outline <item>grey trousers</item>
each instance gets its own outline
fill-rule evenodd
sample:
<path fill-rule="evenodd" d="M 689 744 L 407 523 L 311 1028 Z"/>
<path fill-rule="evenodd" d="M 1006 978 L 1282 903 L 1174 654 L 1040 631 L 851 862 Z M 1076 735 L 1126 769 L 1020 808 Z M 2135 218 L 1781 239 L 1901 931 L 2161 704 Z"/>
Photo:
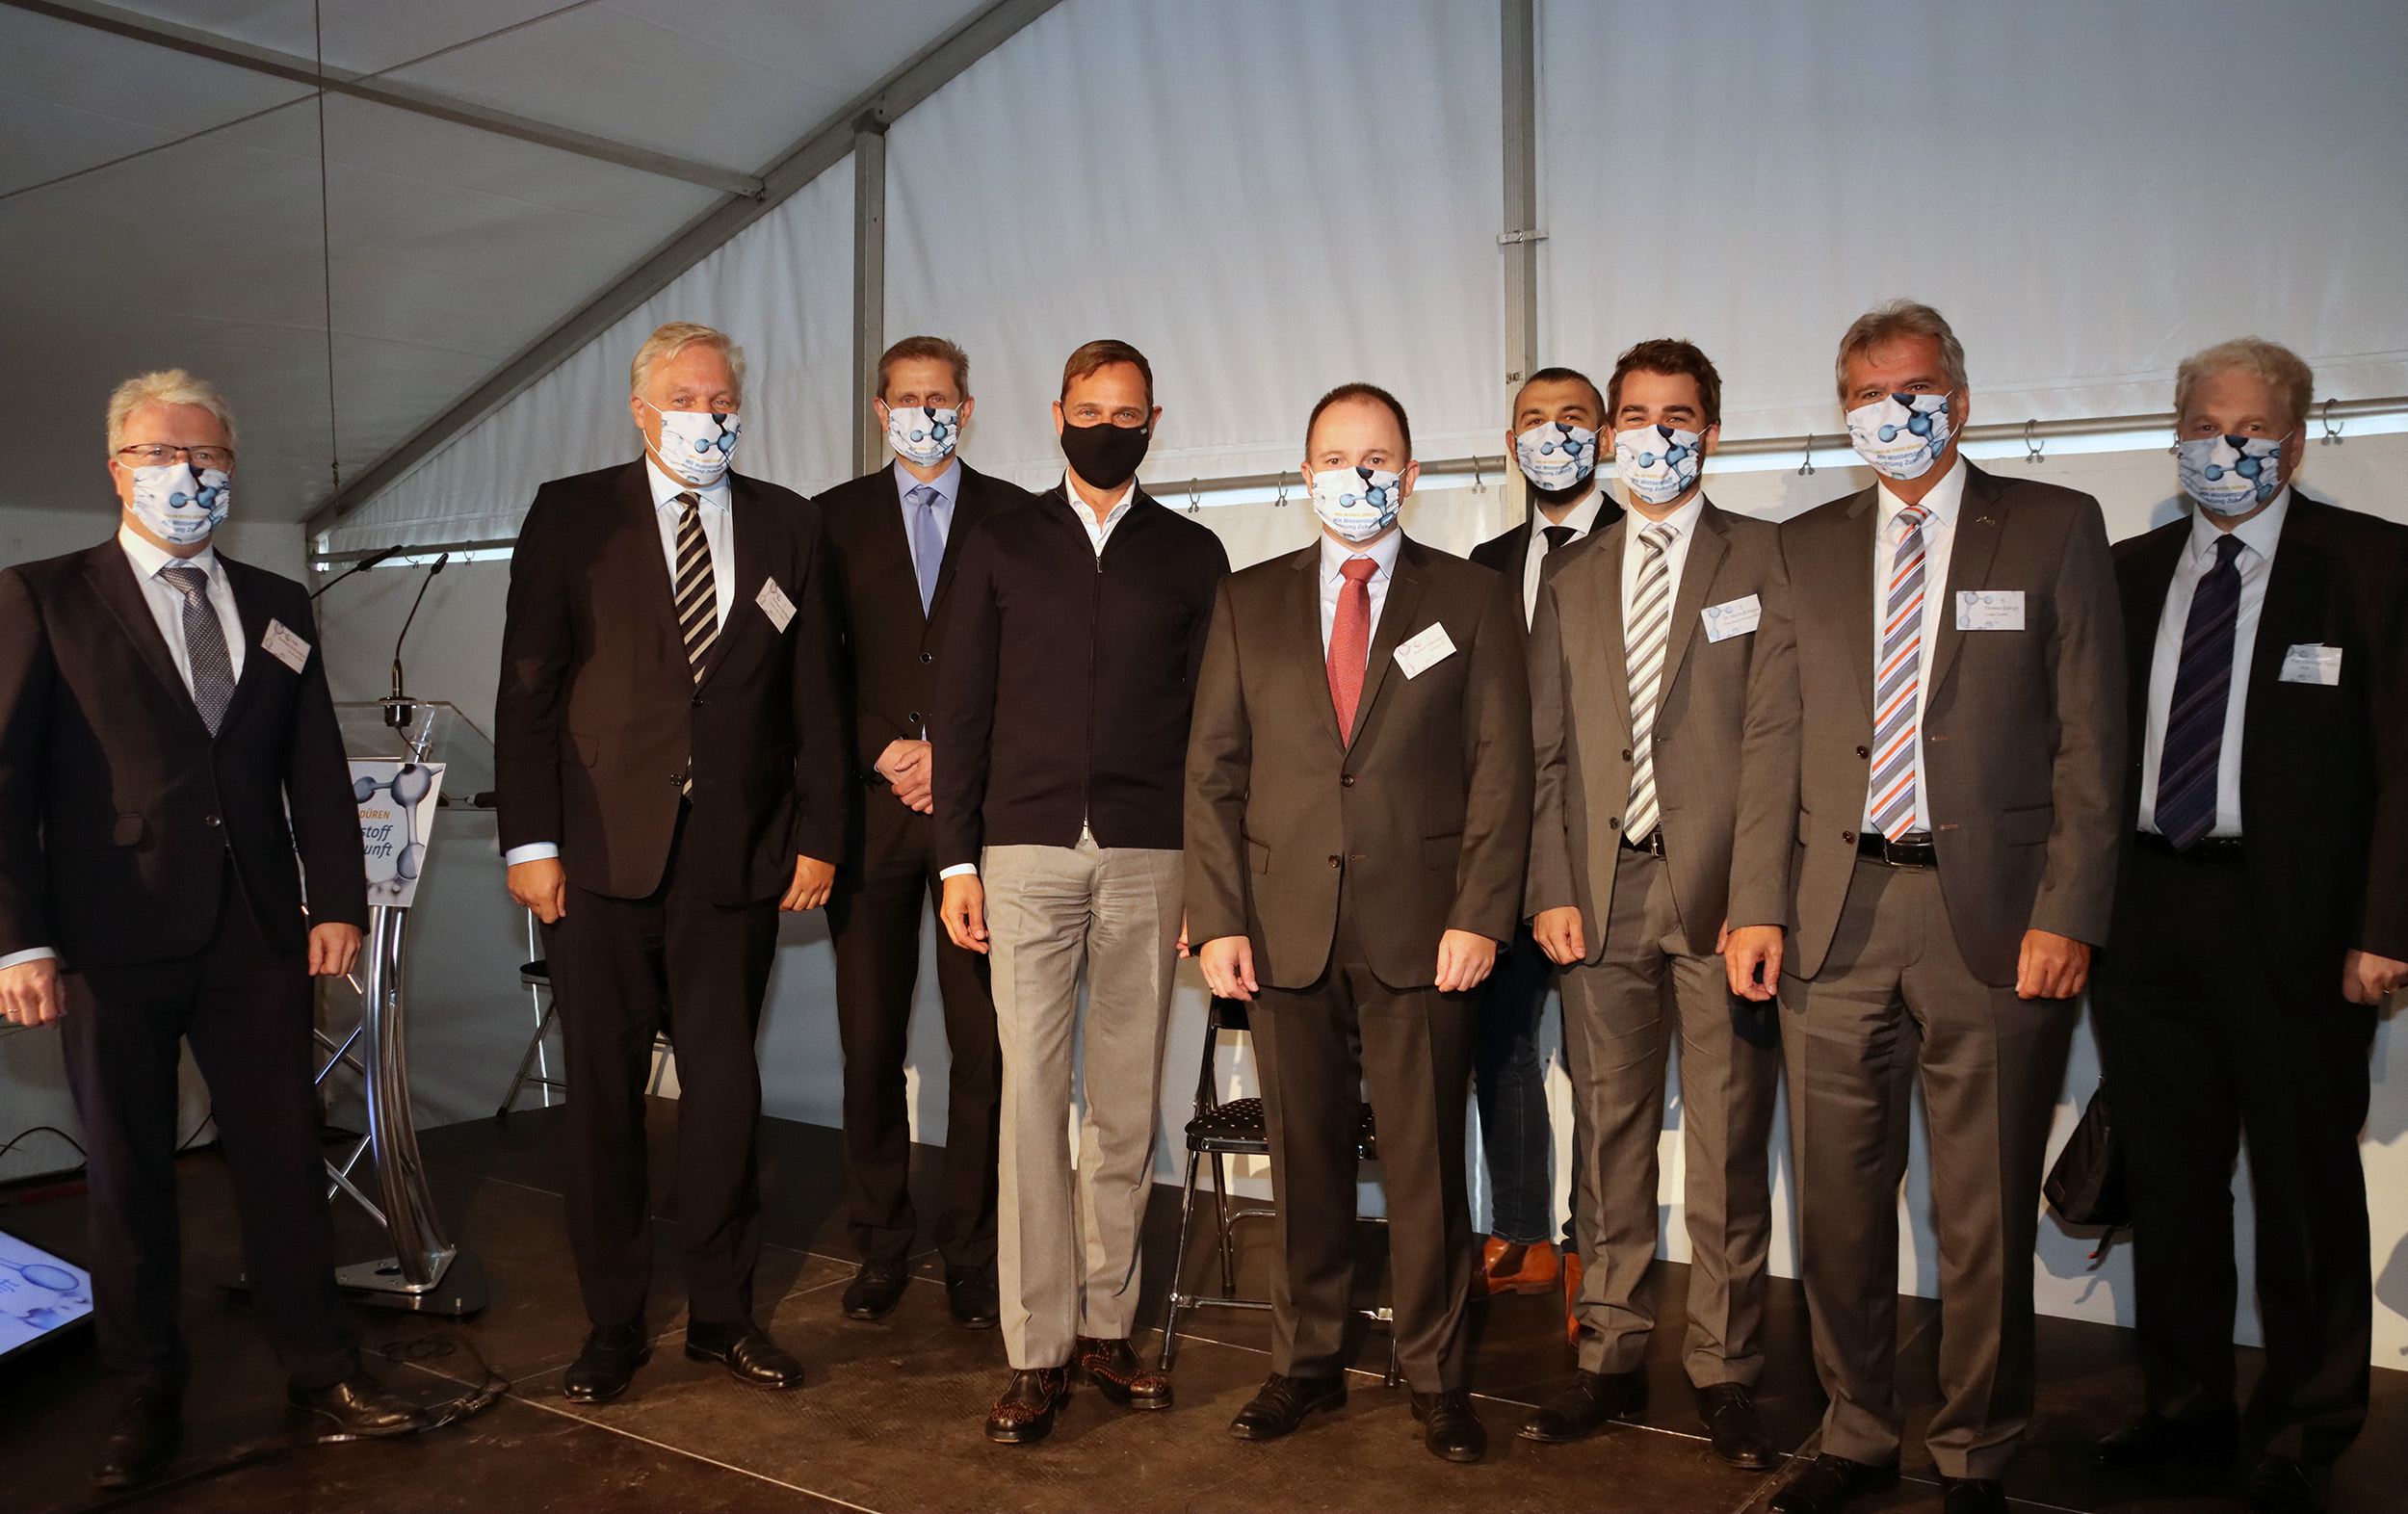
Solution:
<path fill-rule="evenodd" d="M 1938 1408 L 1924 1437 L 1939 1473 L 1958 1478 L 2001 1477 L 2031 1415 L 2033 1397 L 2033 1257 L 2044 1148 L 2062 1080 L 2079 1001 L 2020 1001 L 2012 988 L 1979 981 L 1960 957 L 1936 872 L 1859 860 L 1824 969 L 1811 981 L 1784 975 L 1780 988 L 1799 1210 L 1799 1248 L 1818 1371 L 1828 1397 L 1821 1450 L 1871 1464 L 1898 1457 L 1903 1422 L 1896 1380 L 1898 1190 L 1907 1163 L 1912 1089 L 1920 1077 L 1927 1117 L 1941 1299 Z"/>
<path fill-rule="evenodd" d="M 1592 1372 L 1622 1373 L 1642 1366 L 1655 1315 L 1640 1287 L 1657 1254 L 1659 1159 L 1667 1047 L 1678 1026 L 1687 1224 L 1691 1250 L 1684 1361 L 1694 1385 L 1754 1384 L 1765 1364 L 1761 1338 L 1770 1227 L 1768 1139 L 1782 1058 L 1777 1017 L 1729 993 L 1722 956 L 1689 953 L 1665 862 L 1650 854 L 1622 848 L 1602 957 L 1563 975 L 1564 1032 L 1581 1160 L 1573 1216 L 1584 1271 L 1575 1313 L 1581 1324 L 1580 1367 Z"/>
<path fill-rule="evenodd" d="M 1078 1335 L 1114 1339 L 1131 1335 L 1139 1296 L 1139 1240 L 1158 1130 L 1161 1062 L 1183 912 L 1183 853 L 1168 849 L 1102 848 L 1085 837 L 1077 847 L 1008 846 L 985 848 L 982 859 L 994 1000 L 1002 1058 L 998 1271 L 1003 1333 L 1015 1370 L 1066 1366 Z M 1068 1130 L 1075 1066 L 1082 1075 L 1086 1108 L 1074 1155 Z M 1083 976 L 1088 992 L 1083 1025 L 1078 992 Z"/>

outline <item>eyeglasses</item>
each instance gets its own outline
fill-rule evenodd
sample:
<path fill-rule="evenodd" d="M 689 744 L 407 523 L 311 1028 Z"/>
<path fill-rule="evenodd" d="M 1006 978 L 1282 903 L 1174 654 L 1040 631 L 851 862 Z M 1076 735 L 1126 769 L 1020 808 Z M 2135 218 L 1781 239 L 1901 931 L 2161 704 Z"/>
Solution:
<path fill-rule="evenodd" d="M 233 462 L 234 455 L 231 449 L 212 446 L 184 447 L 161 443 L 133 444 L 118 449 L 118 457 L 137 465 L 159 466 L 172 462 L 180 455 L 197 468 L 207 470 L 222 470 Z"/>

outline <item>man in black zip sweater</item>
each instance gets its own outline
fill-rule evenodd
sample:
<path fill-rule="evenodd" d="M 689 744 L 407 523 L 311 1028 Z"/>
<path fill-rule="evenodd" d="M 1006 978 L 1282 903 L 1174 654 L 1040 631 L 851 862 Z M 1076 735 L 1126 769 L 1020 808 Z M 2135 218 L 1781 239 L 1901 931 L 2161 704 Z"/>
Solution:
<path fill-rule="evenodd" d="M 1216 535 L 1150 499 L 1134 482 L 1159 416 L 1148 361 L 1127 343 L 1096 340 L 1071 354 L 1053 417 L 1069 465 L 1060 487 L 981 521 L 962 544 L 933 723 L 935 820 L 944 926 L 955 945 L 989 955 L 1003 1065 L 998 1259 L 1003 1329 L 1013 1376 L 985 1423 L 991 1440 L 1025 1445 L 1048 1434 L 1076 1367 L 1113 1403 L 1141 1410 L 1170 1407 L 1169 1379 L 1139 1369 L 1130 1342 L 1139 1296 L 1139 1237 L 1151 1176 L 1165 1031 L 1182 925 L 1183 773 L 1194 684 L 1226 556 Z M 1078 983 L 1083 970 L 1089 985 L 1083 1061 L 1087 1101 L 1077 1153 L 1065 1137 L 1080 1036 Z"/>

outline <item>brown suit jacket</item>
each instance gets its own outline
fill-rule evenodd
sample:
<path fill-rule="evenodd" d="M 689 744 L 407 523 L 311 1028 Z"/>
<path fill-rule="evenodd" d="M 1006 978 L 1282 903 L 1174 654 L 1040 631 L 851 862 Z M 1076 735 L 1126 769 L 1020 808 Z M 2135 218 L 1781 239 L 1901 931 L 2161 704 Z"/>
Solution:
<path fill-rule="evenodd" d="M 1494 572 L 1405 538 L 1375 630 L 1351 745 L 1340 738 L 1328 687 L 1319 621 L 1319 542 L 1222 580 L 1198 684 L 1187 766 L 1186 890 L 1191 941 L 1249 935 L 1259 979 L 1268 986 L 1308 988 L 1329 964 L 1343 874 L 1352 872 L 1352 908 L 1372 971 L 1393 989 L 1431 986 L 1440 937 L 1450 927 L 1510 940 L 1519 912 L 1531 816 L 1531 766 L 1519 610 Z M 1455 651 L 1410 679 L 1396 663 L 1397 646 L 1433 624 L 1443 624 Z"/>
<path fill-rule="evenodd" d="M 1743 829 L 1786 840 L 1794 824 L 1794 806 L 1782 798 L 1780 782 L 1745 782 L 1749 756 L 1786 776 L 1791 746 L 1784 725 L 1795 716 L 1795 647 L 1787 572 L 1774 524 L 1725 512 L 1704 503 L 1674 596 L 1655 733 L 1655 772 L 1665 852 L 1688 946 L 1695 953 L 1714 952 L 1721 925 L 1777 924 L 1786 918 L 1787 866 L 1733 876 L 1734 836 Z M 1531 638 L 1531 679 L 1536 770 L 1535 806 L 1526 914 L 1567 905 L 1581 908 L 1589 962 L 1602 957 L 1633 771 L 1631 707 L 1621 587 L 1629 517 L 1606 527 L 1543 581 Z M 1701 625 L 1703 610 L 1756 596 L 1763 615 L 1756 630 L 1712 641 Z M 1787 845 L 1758 848 L 1787 861 Z"/>
<path fill-rule="evenodd" d="M 2124 636 L 2111 558 L 2096 500 L 2049 483 L 2002 479 L 1969 466 L 1932 658 L 1922 733 L 1941 885 L 1960 953 L 1977 978 L 2000 986 L 2014 982 L 2023 933 L 2036 927 L 2098 946 L 2107 937 L 2121 839 L 2120 812 L 2126 742 Z M 1810 978 L 1821 970 L 1851 881 L 1865 809 L 1873 732 L 1876 489 L 1870 487 L 1785 523 L 1781 538 L 1795 594 L 1799 695 L 1795 880 L 1785 972 Z M 1953 611 L 1960 589 L 2023 589 L 2027 612 L 2023 631 L 1958 631 Z M 1734 860 L 1738 871 L 1777 867 L 1772 837 L 1756 837 Z"/>

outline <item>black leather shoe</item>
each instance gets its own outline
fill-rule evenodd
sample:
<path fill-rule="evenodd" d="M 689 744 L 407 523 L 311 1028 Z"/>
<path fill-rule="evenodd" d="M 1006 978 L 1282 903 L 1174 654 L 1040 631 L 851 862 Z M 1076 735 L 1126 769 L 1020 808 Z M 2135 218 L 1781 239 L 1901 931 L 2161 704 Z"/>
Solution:
<path fill-rule="evenodd" d="M 1954 1478 L 1942 1474 L 1938 1477 L 1943 1490 L 1943 1514 L 2008 1514 L 2008 1505 L 2001 1480 L 1988 1478 Z"/>
<path fill-rule="evenodd" d="M 104 1488 L 130 1488 L 155 1479 L 171 1459 L 182 1438 L 181 1395 L 154 1389 L 138 1389 L 129 1394 L 107 1439 L 102 1457 L 91 1475 L 93 1483 Z"/>
<path fill-rule="evenodd" d="M 563 1395 L 571 1402 L 602 1404 L 621 1397 L 629 1387 L 636 1370 L 650 1360 L 651 1344 L 640 1326 L 595 1326 L 589 1332 L 578 1355 L 563 1375 Z"/>
<path fill-rule="evenodd" d="M 945 1283 L 949 1310 L 955 1323 L 967 1329 L 991 1329 L 999 1324 L 999 1305 L 997 1284 L 990 1272 L 983 1268 L 966 1267 L 948 1267 Z"/>
<path fill-rule="evenodd" d="M 720 1362 L 741 1382 L 765 1389 L 783 1390 L 801 1386 L 805 1370 L 794 1356 L 778 1344 L 760 1327 L 747 1321 L 731 1324 L 689 1324 L 684 1351 L 690 1360 Z"/>
<path fill-rule="evenodd" d="M 2255 1514 L 2324 1514 L 2329 1507 L 2330 1465 L 2305 1462 L 2295 1458 L 2269 1454 L 2261 1459 L 2243 1493 L 2244 1505 Z"/>
<path fill-rule="evenodd" d="M 1423 1428 L 1426 1448 L 1436 1457 L 1454 1463 L 1469 1464 L 1482 1460 L 1488 1445 L 1486 1431 L 1475 1412 L 1469 1392 L 1457 1389 L 1432 1395 L 1411 1394 L 1412 1414 Z"/>
<path fill-rule="evenodd" d="M 2227 1418 L 2173 1420 L 2151 1411 L 2102 1439 L 2093 1449 L 2093 1460 L 2100 1466 L 2115 1471 L 2143 1472 L 2176 1462 L 2204 1462 L 2224 1466 L 2232 1460 L 2238 1441 L 2236 1421 Z"/>
<path fill-rule="evenodd" d="M 1001 1397 L 993 1405 L 983 1426 L 988 1440 L 1003 1444 L 1030 1444 L 1043 1439 L 1052 1431 L 1059 1410 L 1069 1392 L 1069 1368 L 1015 1370 Z"/>
<path fill-rule="evenodd" d="M 1695 1389 L 1697 1410 L 1710 1434 L 1714 1452 L 1728 1464 L 1750 1470 L 1767 1470 L 1774 1465 L 1776 1458 L 1772 1440 L 1746 1386 L 1739 1384 L 1715 1384 Z"/>
<path fill-rule="evenodd" d="M 847 1318 L 865 1321 L 881 1318 L 897 1307 L 909 1281 L 909 1267 L 903 1262 L 867 1261 L 862 1263 L 841 1298 L 842 1312 Z"/>
<path fill-rule="evenodd" d="M 1089 1382 L 1111 1401 L 1121 1407 L 1139 1410 L 1164 1410 L 1172 1407 L 1172 1385 L 1166 1373 L 1143 1370 L 1128 1338 L 1108 1339 L 1077 1337 L 1073 1360 Z"/>
<path fill-rule="evenodd" d="M 1531 1413 L 1518 1430 L 1520 1437 L 1544 1444 L 1564 1444 L 1588 1436 L 1614 1419 L 1635 1420 L 1644 1409 L 1647 1398 L 1647 1380 L 1644 1369 L 1619 1373 L 1597 1373 L 1580 1370 L 1573 1383 Z"/>
<path fill-rule="evenodd" d="M 1230 1423 L 1231 1436 L 1246 1441 L 1269 1441 L 1285 1437 L 1298 1429 L 1308 1413 L 1344 1407 L 1347 1397 L 1346 1379 L 1342 1373 L 1324 1377 L 1293 1377 L 1272 1373 L 1259 1392 Z"/>
<path fill-rule="evenodd" d="M 1831 1514 L 1859 1495 L 1894 1487 L 1898 1479 L 1898 1464 L 1895 1461 L 1876 1466 L 1827 1453 L 1817 1456 L 1812 1464 L 1774 1495 L 1767 1505 L 1774 1514 Z"/>
<path fill-rule="evenodd" d="M 338 1384 L 313 1390 L 289 1389 L 288 1401 L 297 1409 L 308 1412 L 319 1434 L 353 1439 L 378 1438 L 406 1435 L 428 1427 L 429 1420 L 423 1408 L 393 1393 L 364 1371 L 356 1370 Z"/>

